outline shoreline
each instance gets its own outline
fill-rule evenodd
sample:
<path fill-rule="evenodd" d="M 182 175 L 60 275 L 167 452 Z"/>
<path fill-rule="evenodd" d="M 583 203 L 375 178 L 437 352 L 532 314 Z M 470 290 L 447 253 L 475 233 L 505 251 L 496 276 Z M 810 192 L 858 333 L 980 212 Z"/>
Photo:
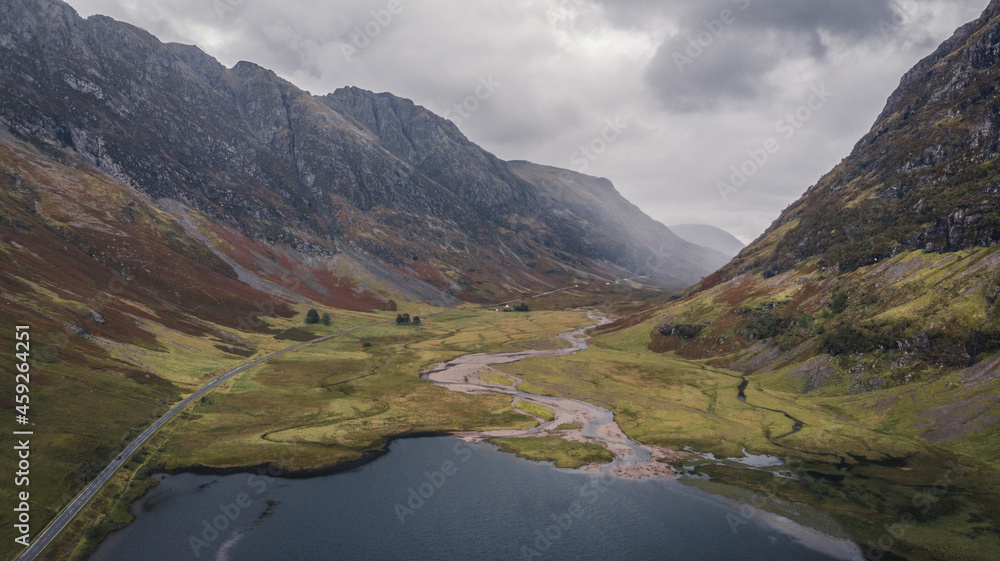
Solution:
<path fill-rule="evenodd" d="M 752 505 L 752 515 L 743 519 L 747 524 L 754 520 L 795 541 L 803 547 L 843 561 L 866 561 L 863 544 L 796 521 L 784 515 Z M 717 494 L 695 487 L 684 485 L 686 492 L 697 492 L 705 495 L 707 499 L 729 507 L 743 515 L 748 504 L 721 494 Z M 813 509 L 817 507 L 803 503 Z"/>
<path fill-rule="evenodd" d="M 400 440 L 423 438 L 448 437 L 461 438 L 463 431 L 425 431 L 421 432 L 401 433 L 384 437 L 386 442 L 381 448 L 365 450 L 361 458 L 339 462 L 326 466 L 293 470 L 277 467 L 271 462 L 241 466 L 217 467 L 198 465 L 183 466 L 169 469 L 159 467 L 149 471 L 151 475 L 163 474 L 172 476 L 186 474 L 213 476 L 222 476 L 252 474 L 280 479 L 296 480 L 317 478 L 355 470 L 375 461 L 388 453 L 393 442 Z"/>
<path fill-rule="evenodd" d="M 362 458 L 342 462 L 329 466 L 292 471 L 284 469 L 275 474 L 269 468 L 274 464 L 268 463 L 238 467 L 215 468 L 204 466 L 186 466 L 169 470 L 159 469 L 152 471 L 150 477 L 155 480 L 139 495 L 129 501 L 128 510 L 134 519 L 110 531 L 97 543 L 91 554 L 113 535 L 131 525 L 138 518 L 132 511 L 160 482 L 153 477 L 159 475 L 175 476 L 185 474 L 220 477 L 247 474 L 283 480 L 303 480 L 332 476 L 358 469 L 388 454 L 393 443 L 399 440 L 426 438 L 453 438 L 467 441 L 488 442 L 491 437 L 485 436 L 471 439 L 472 433 L 459 431 L 430 431 L 415 433 L 405 433 L 386 437 L 386 444 L 380 449 L 367 451 Z M 792 520 L 781 514 L 757 507 L 754 516 L 762 524 L 794 540 L 807 549 L 825 554 L 843 561 L 864 561 L 863 548 L 859 543 Z M 738 512 L 745 504 L 723 495 L 684 485 L 681 480 L 687 477 L 681 473 L 673 477 L 637 477 L 611 471 L 612 476 L 623 481 L 659 481 L 663 483 L 681 484 L 687 491 L 704 495 L 705 499 L 731 508 Z M 556 471 L 567 471 L 551 466 Z"/>

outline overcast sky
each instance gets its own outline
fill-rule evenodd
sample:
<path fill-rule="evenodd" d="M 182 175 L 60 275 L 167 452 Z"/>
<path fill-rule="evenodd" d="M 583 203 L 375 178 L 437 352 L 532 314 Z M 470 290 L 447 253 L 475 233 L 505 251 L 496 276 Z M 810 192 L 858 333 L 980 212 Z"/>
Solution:
<path fill-rule="evenodd" d="M 705 223 L 724 228 L 747 242 L 757 237 L 783 210 L 843 157 L 870 127 L 905 71 L 933 50 L 959 26 L 978 17 L 989 0 L 482 0 L 343 0 L 331 3 L 314 0 L 69 0 L 82 15 L 103 14 L 143 27 L 163 40 L 196 44 L 229 67 L 241 60 L 254 61 L 317 95 L 348 85 L 402 96 L 456 121 L 469 138 L 503 159 L 524 159 L 610 178 L 626 197 L 663 223 Z"/>

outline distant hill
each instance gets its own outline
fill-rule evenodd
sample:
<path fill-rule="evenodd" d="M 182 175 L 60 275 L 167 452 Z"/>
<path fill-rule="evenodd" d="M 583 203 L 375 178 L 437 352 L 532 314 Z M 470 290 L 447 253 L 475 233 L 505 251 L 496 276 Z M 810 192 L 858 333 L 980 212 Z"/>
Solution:
<path fill-rule="evenodd" d="M 713 272 L 726 264 L 731 256 L 685 240 L 651 218 L 623 197 L 608 179 L 594 177 L 553 167 L 522 161 L 514 161 L 508 163 L 514 173 L 538 188 L 542 199 L 551 208 L 564 209 L 553 218 L 558 221 L 550 226 L 570 233 L 580 246 L 575 251 L 618 255 L 618 262 L 628 269 L 648 275 L 653 283 L 668 286 L 683 284 L 690 271 L 707 270 Z"/>
<path fill-rule="evenodd" d="M 691 243 L 718 251 L 729 257 L 736 257 L 746 246 L 742 242 L 726 231 L 711 225 L 691 224 L 669 226 L 669 229 L 682 239 Z"/>

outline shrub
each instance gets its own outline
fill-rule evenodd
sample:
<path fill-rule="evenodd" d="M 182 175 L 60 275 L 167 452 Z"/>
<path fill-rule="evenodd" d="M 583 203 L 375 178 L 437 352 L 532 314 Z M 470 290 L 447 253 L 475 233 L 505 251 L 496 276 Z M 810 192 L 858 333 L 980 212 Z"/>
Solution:
<path fill-rule="evenodd" d="M 306 315 L 305 324 L 318 324 L 320 321 L 320 317 L 316 309 L 310 309 Z"/>
<path fill-rule="evenodd" d="M 681 324 L 679 325 L 661 327 L 659 331 L 661 335 L 666 336 L 676 335 L 688 340 L 693 339 L 699 336 L 701 332 L 705 329 L 704 325 Z"/>
<path fill-rule="evenodd" d="M 869 352 L 875 349 L 875 344 L 869 339 L 865 333 L 850 327 L 841 327 L 828 332 L 824 338 L 824 347 L 827 352 L 833 356 Z"/>
<path fill-rule="evenodd" d="M 838 315 L 845 311 L 848 306 L 848 296 L 844 293 L 840 292 L 835 294 L 830 300 L 828 304 L 828 307 L 833 314 Z"/>
<path fill-rule="evenodd" d="M 747 323 L 747 329 L 752 336 L 756 339 L 768 339 L 776 336 L 782 333 L 788 327 L 789 322 L 781 317 L 774 311 L 764 309 L 752 312 L 749 316 Z"/>

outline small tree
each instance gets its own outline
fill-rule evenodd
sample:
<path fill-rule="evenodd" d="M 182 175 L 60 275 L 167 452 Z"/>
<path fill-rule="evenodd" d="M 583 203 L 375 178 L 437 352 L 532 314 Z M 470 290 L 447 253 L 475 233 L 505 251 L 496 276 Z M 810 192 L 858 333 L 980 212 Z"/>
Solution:
<path fill-rule="evenodd" d="M 398 314 L 395 322 L 399 325 L 406 325 L 411 323 L 411 319 L 409 314 Z"/>
<path fill-rule="evenodd" d="M 321 321 L 324 326 L 328 326 L 331 325 L 331 318 L 329 314 L 325 312 L 322 316 Z"/>
<path fill-rule="evenodd" d="M 320 322 L 320 317 L 316 309 L 310 309 L 306 315 L 305 324 L 316 324 Z"/>
<path fill-rule="evenodd" d="M 526 303 L 523 302 L 514 307 L 515 312 L 530 312 L 529 308 Z"/>
<path fill-rule="evenodd" d="M 412 323 L 415 325 L 419 325 L 421 324 L 421 320 L 419 316 L 414 316 L 412 319 Z"/>

